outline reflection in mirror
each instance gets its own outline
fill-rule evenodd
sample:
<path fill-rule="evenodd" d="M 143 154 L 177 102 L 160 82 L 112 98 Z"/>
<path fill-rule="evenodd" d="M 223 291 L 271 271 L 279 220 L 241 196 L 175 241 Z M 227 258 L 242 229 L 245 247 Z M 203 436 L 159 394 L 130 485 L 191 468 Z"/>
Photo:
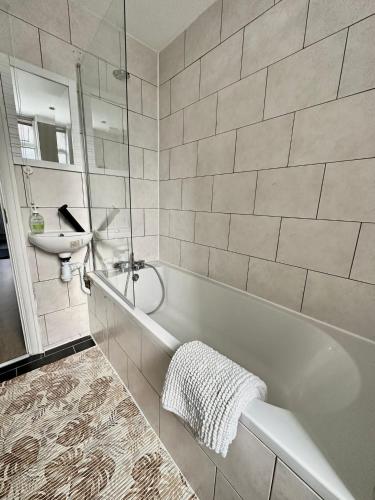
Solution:
<path fill-rule="evenodd" d="M 69 97 L 69 87 L 65 85 L 20 69 L 13 67 L 11 68 L 19 134 L 21 145 L 22 158 L 33 160 L 40 160 L 63 164 L 74 164 L 72 141 L 70 104 Z"/>
<path fill-rule="evenodd" d="M 127 141 L 126 118 L 126 110 L 118 106 L 98 98 L 85 96 L 85 114 L 87 118 L 87 132 L 93 136 L 95 157 L 95 163 L 94 168 L 104 168 L 108 171 L 117 171 L 118 173 L 113 172 L 114 175 L 128 175 L 128 156 Z"/>

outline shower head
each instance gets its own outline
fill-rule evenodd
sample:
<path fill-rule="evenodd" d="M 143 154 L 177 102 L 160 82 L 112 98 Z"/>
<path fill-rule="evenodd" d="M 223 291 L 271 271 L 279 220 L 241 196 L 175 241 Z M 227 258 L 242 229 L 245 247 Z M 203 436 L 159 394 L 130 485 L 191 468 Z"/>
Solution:
<path fill-rule="evenodd" d="M 120 81 L 123 81 L 130 78 L 130 75 L 126 70 L 122 69 L 114 69 L 112 75 L 113 73 L 114 78 L 115 78 Z"/>

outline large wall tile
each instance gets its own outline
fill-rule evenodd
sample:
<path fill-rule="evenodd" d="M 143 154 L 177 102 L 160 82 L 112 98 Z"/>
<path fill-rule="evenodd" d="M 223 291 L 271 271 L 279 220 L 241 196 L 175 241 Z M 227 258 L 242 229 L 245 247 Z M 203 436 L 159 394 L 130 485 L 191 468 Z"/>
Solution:
<path fill-rule="evenodd" d="M 184 109 L 184 142 L 190 142 L 199 139 L 211 136 L 215 134 L 216 125 L 217 95 L 215 94 L 204 99 Z"/>
<path fill-rule="evenodd" d="M 105 19 L 105 11 L 108 6 L 108 2 L 102 2 L 103 10 L 99 15 L 103 16 L 102 18 L 92 11 L 92 2 L 89 0 L 82 0 L 78 2 L 69 0 L 70 23 L 72 43 L 76 46 L 107 61 L 119 68 L 121 62 L 120 47 L 120 34 L 118 30 L 113 28 L 115 27 Z"/>
<path fill-rule="evenodd" d="M 243 31 L 240 31 L 221 44 L 201 59 L 201 74 L 200 91 L 202 97 L 206 96 L 235 82 L 240 79 L 242 55 Z"/>
<path fill-rule="evenodd" d="M 311 0 L 310 3 L 306 34 L 306 44 L 310 44 L 342 29 L 374 13 L 375 13 L 375 6 L 373 0 L 357 0 L 354 2 L 351 0 L 331 0 L 328 2 L 325 0 Z"/>
<path fill-rule="evenodd" d="M 368 338 L 375 340 L 374 330 L 373 326 L 375 322 L 375 310 L 374 306 L 375 296 L 375 289 L 373 285 L 365 284 L 350 280 L 309 271 L 307 281 L 302 311 L 303 313 L 314 317 Z"/>
<path fill-rule="evenodd" d="M 28 0 L 18 0 L 16 1 L 0 0 L 0 8 L 27 22 L 61 38 L 67 41 L 70 41 L 69 20 L 69 15 L 68 4 L 59 0 L 50 0 L 47 2 L 44 0 L 35 0 L 31 7 Z"/>
<path fill-rule="evenodd" d="M 373 48 L 373 42 L 375 38 L 375 16 L 373 16 L 349 28 L 347 45 L 345 53 L 345 58 L 339 92 L 339 96 L 344 96 L 373 88 L 375 87 L 375 52 Z"/>
<path fill-rule="evenodd" d="M 158 236 L 145 236 L 143 237 L 133 237 L 133 247 L 135 255 L 137 255 L 137 258 L 142 259 L 146 261 L 154 261 L 158 259 L 159 250 L 158 249 Z"/>
<path fill-rule="evenodd" d="M 171 209 L 181 209 L 181 188 L 182 190 L 181 180 L 171 180 L 167 181 L 160 181 L 159 186 L 159 202 L 160 208 Z"/>
<path fill-rule="evenodd" d="M 144 150 L 144 179 L 158 180 L 158 152 L 156 151 L 148 150 Z"/>
<path fill-rule="evenodd" d="M 207 211 L 211 211 L 212 197 L 212 193 L 213 177 L 195 177 L 197 178 L 184 179 L 182 186 L 182 207 L 184 210 Z"/>
<path fill-rule="evenodd" d="M 139 369 L 141 366 L 141 343 L 142 329 L 139 324 L 132 319 L 129 313 L 121 308 L 115 307 L 115 311 L 114 311 L 116 327 L 112 334 L 117 342 Z"/>
<path fill-rule="evenodd" d="M 185 63 L 187 66 L 214 47 L 220 43 L 221 16 L 222 2 L 218 0 L 215 3 L 199 16 L 197 20 L 192 23 L 186 31 L 185 48 Z"/>
<path fill-rule="evenodd" d="M 207 276 L 208 274 L 209 248 L 205 246 L 199 245 L 192 243 L 181 241 L 181 266 L 191 271 Z"/>
<path fill-rule="evenodd" d="M 40 42 L 43 65 L 45 69 L 74 80 L 76 79 L 76 64 L 81 60 L 82 53 L 79 49 L 45 32 L 41 31 L 40 34 Z"/>
<path fill-rule="evenodd" d="M 151 386 L 133 362 L 129 358 L 128 363 L 128 374 L 129 388 L 136 401 L 146 418 L 157 434 L 159 434 L 159 397 L 155 390 Z"/>
<path fill-rule="evenodd" d="M 172 82 L 168 81 L 163 84 L 159 86 L 159 118 L 161 119 L 167 116 L 171 113 L 171 83 Z"/>
<path fill-rule="evenodd" d="M 266 215 L 276 215 L 288 217 L 316 218 L 323 177 L 324 165 L 311 165 L 313 166 L 295 167 L 262 171 L 258 173 L 257 189 L 255 209 L 255 214 Z"/>
<path fill-rule="evenodd" d="M 250 257 L 226 251 L 213 248 L 210 248 L 209 269 L 209 277 L 215 280 L 232 286 L 240 289 L 245 290 L 246 286 L 249 258 Z"/>
<path fill-rule="evenodd" d="M 158 185 L 156 181 L 151 180 L 135 179 L 131 179 L 132 203 L 132 208 L 158 208 Z"/>
<path fill-rule="evenodd" d="M 303 47 L 307 10 L 307 0 L 284 0 L 268 11 L 246 27 L 244 41 L 243 54 L 242 75 L 248 75 L 277 61 L 299 50 Z"/>
<path fill-rule="evenodd" d="M 101 97 L 126 107 L 126 87 L 124 81 L 121 81 L 113 77 L 113 72 L 116 68 L 116 67 L 105 62 L 106 61 L 99 60 L 99 71 L 100 93 Z M 130 107 L 130 101 L 132 104 L 131 109 L 138 112 L 141 112 L 141 80 L 138 78 L 132 75 L 128 82 L 128 92 L 132 97 L 129 101 L 129 109 Z"/>
<path fill-rule="evenodd" d="M 55 279 L 60 278 L 61 270 L 61 266 L 60 259 L 55 255 L 50 253 L 44 252 L 38 248 L 35 248 L 35 255 L 38 268 L 39 277 L 40 281 L 52 280 Z"/>
<path fill-rule="evenodd" d="M 252 124 L 262 119 L 264 104 L 264 100 L 266 80 L 266 69 L 229 86 L 218 93 L 217 128 L 217 132 L 222 132 Z"/>
<path fill-rule="evenodd" d="M 268 73 L 265 109 L 265 118 L 284 114 L 296 110 L 322 103 L 336 98 L 338 89 L 346 40 L 346 32 L 340 32 L 289 57 L 270 67 Z"/>
<path fill-rule="evenodd" d="M 214 465 L 193 437 L 172 413 L 164 411 L 161 407 L 160 412 L 160 438 L 172 456 L 178 466 L 198 496 L 200 500 L 212 500 L 214 493 L 215 474 L 216 470 Z"/>
<path fill-rule="evenodd" d="M 147 47 L 133 38 L 129 36 L 127 38 L 127 70 L 133 74 L 157 86 L 157 53 L 148 47 Z"/>
<path fill-rule="evenodd" d="M 82 177 L 80 173 L 71 172 L 38 168 L 33 168 L 33 173 L 30 179 L 34 201 L 38 207 L 53 207 L 60 206 L 66 203 L 70 206 L 75 207 L 82 207 L 84 204 L 82 186 Z"/>
<path fill-rule="evenodd" d="M 159 210 L 157 209 L 145 209 L 144 211 L 144 215 L 145 235 L 158 235 L 159 227 Z M 142 213 L 142 210 L 138 211 Z M 140 223 L 137 223 L 137 227 L 138 225 Z"/>
<path fill-rule="evenodd" d="M 228 247 L 228 240 L 230 216 L 226 214 L 210 213 L 196 213 L 195 232 L 195 239 L 197 243 L 225 249 Z"/>
<path fill-rule="evenodd" d="M 272 481 L 275 459 L 275 455 L 265 446 L 250 432 L 239 422 L 237 436 L 230 447 L 226 459 L 215 453 L 213 459 L 223 474 L 244 500 L 268 500 Z M 210 452 L 210 456 L 214 455 Z"/>
<path fill-rule="evenodd" d="M 125 171 L 125 173 L 128 169 L 128 146 L 124 144 L 111 141 L 104 140 L 103 144 L 104 164 L 105 168 L 114 170 Z"/>
<path fill-rule="evenodd" d="M 170 223 L 169 236 L 182 240 L 190 241 L 194 241 L 194 234 L 195 214 L 194 212 L 186 211 L 175 211 L 171 210 L 170 213 Z"/>
<path fill-rule="evenodd" d="M 131 146 L 136 146 L 143 147 L 148 149 L 157 150 L 158 148 L 158 132 L 157 121 L 153 119 L 133 112 L 128 112 L 129 122 L 129 138 Z"/>
<path fill-rule="evenodd" d="M 212 210 L 215 212 L 234 213 L 238 213 L 242 214 L 253 213 L 256 184 L 256 180 L 257 176 L 256 172 L 239 173 L 220 175 L 214 177 L 213 198 Z"/>
<path fill-rule="evenodd" d="M 227 133 L 221 134 L 199 141 L 198 152 L 198 160 L 197 171 L 198 175 L 207 175 L 233 172 L 234 159 L 236 143 L 236 135 L 235 130 Z"/>
<path fill-rule="evenodd" d="M 274 4 L 273 0 L 257 0 L 249 2 L 248 0 L 224 0 L 223 4 L 222 25 L 222 31 L 221 36 L 222 40 L 226 38 L 241 28 L 260 15 L 266 10 L 273 6 Z"/>
<path fill-rule="evenodd" d="M 280 219 L 277 217 L 273 217 L 246 215 L 232 215 L 231 220 L 229 243 L 229 250 L 244 254 L 269 259 L 275 259 L 280 225 Z"/>
<path fill-rule="evenodd" d="M 171 358 L 162 348 L 153 341 L 151 335 L 148 333 L 144 333 L 142 339 L 142 372 L 149 382 L 159 395 L 161 395 L 165 378 Z"/>
<path fill-rule="evenodd" d="M 180 112 L 175 113 L 160 120 L 160 142 L 159 146 L 161 150 L 169 148 L 183 144 L 183 111 L 178 111 Z"/>
<path fill-rule="evenodd" d="M 126 354 L 120 346 L 114 339 L 110 334 L 109 339 L 108 346 L 108 352 L 109 360 L 111 364 L 116 371 L 123 383 L 128 387 L 128 378 L 127 374 L 128 364 L 128 359 Z"/>
<path fill-rule="evenodd" d="M 159 151 L 159 179 L 162 180 L 168 180 L 170 176 L 170 152 L 169 150 Z"/>
<path fill-rule="evenodd" d="M 319 218 L 352 221 L 375 222 L 375 200 L 374 196 L 375 176 L 375 160 L 371 159 L 333 164 L 327 165 L 324 181 L 318 216 Z"/>
<path fill-rule="evenodd" d="M 162 236 L 160 236 L 159 240 L 159 244 L 160 260 L 176 265 L 180 265 L 180 258 L 181 244 L 180 240 L 173 239 Z"/>
<path fill-rule="evenodd" d="M 199 99 L 200 71 L 200 62 L 198 61 L 193 64 L 180 73 L 171 80 L 171 111 L 172 113 L 181 109 L 193 103 Z"/>
<path fill-rule="evenodd" d="M 160 235 L 167 236 L 169 236 L 169 215 L 170 211 L 161 209 L 160 211 L 159 209 L 159 227 Z"/>
<path fill-rule="evenodd" d="M 180 35 L 173 41 L 164 49 L 160 53 L 159 66 L 160 76 L 160 85 L 171 78 L 184 68 L 184 53 L 185 47 L 184 43 L 185 39 L 185 32 Z"/>
<path fill-rule="evenodd" d="M 279 460 L 277 460 L 271 495 L 270 500 L 294 500 L 298 498 L 298 500 L 320 500 L 320 498 L 301 480 L 285 465 Z"/>
<path fill-rule="evenodd" d="M 350 277 L 356 280 L 362 281 L 375 284 L 375 226 L 374 224 L 363 224 L 361 228 Z"/>
<path fill-rule="evenodd" d="M 278 249 L 277 260 L 284 263 L 341 276 L 348 276 L 353 258 L 360 224 L 348 222 L 341 222 L 318 220 L 288 219 L 283 219 L 281 226 L 279 246 Z"/>
<path fill-rule="evenodd" d="M 69 307 L 69 300 L 67 284 L 58 279 L 53 280 L 45 281 L 41 281 L 37 283 L 34 283 L 34 288 L 36 299 L 38 306 L 38 316 Z"/>
<path fill-rule="evenodd" d="M 192 177 L 196 176 L 197 170 L 197 158 L 198 142 L 193 142 L 188 144 L 177 147 L 171 150 L 170 165 L 170 178 L 179 178 Z"/>
<path fill-rule="evenodd" d="M 99 208 L 108 207 L 125 208 L 125 185 L 123 177 L 107 176 L 102 175 L 90 174 L 91 203 L 93 207 Z"/>
<path fill-rule="evenodd" d="M 0 40 L 1 52 L 11 55 L 30 63 L 41 66 L 41 54 L 40 50 L 38 29 L 28 24 L 17 18 L 9 15 L 4 12 L 0 11 Z"/>
<path fill-rule="evenodd" d="M 156 86 L 145 81 L 142 81 L 142 112 L 144 115 L 157 119 L 157 103 L 158 97 L 157 92 L 157 88 Z"/>
<path fill-rule="evenodd" d="M 306 270 L 297 268 L 290 266 L 273 262 L 254 258 L 250 258 L 249 271 L 247 285 L 247 291 L 281 305 L 299 311 L 301 306 L 306 277 Z"/>
<path fill-rule="evenodd" d="M 246 171 L 262 169 L 285 167 L 288 163 L 288 158 L 290 146 L 293 122 L 293 115 L 292 114 L 277 118 L 243 128 L 237 131 L 237 138 L 235 171 Z"/>
<path fill-rule="evenodd" d="M 364 158 L 375 156 L 375 91 L 360 94 L 310 108 L 296 113 L 291 151 L 290 164 L 295 165 L 326 162 Z"/>
<path fill-rule="evenodd" d="M 88 309 L 87 304 L 80 305 L 45 315 L 46 326 L 49 344 L 53 345 L 68 341 L 68 340 L 82 336 L 89 335 L 89 326 Z"/>

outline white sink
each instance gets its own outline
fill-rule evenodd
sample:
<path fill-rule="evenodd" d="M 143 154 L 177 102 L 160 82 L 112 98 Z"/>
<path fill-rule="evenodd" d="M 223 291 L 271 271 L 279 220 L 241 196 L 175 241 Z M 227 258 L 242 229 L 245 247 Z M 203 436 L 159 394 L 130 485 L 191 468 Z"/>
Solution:
<path fill-rule="evenodd" d="M 70 258 L 71 254 L 88 245 L 92 238 L 93 234 L 89 232 L 67 232 L 58 231 L 54 232 L 49 232 L 38 234 L 29 233 L 29 242 L 46 252 L 58 254 L 61 259 Z"/>

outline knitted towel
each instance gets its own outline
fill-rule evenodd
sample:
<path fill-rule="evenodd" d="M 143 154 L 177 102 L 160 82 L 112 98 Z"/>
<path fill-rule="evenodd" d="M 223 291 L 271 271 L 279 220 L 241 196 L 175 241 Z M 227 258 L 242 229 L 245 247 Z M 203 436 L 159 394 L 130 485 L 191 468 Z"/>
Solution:
<path fill-rule="evenodd" d="M 237 364 L 200 341 L 194 341 L 182 345 L 175 353 L 169 366 L 164 385 L 162 397 L 163 408 L 176 414 L 186 422 L 199 442 L 225 457 L 229 446 L 236 436 L 239 418 L 249 401 L 255 398 L 265 400 L 267 391 L 266 384 L 260 379 Z"/>

